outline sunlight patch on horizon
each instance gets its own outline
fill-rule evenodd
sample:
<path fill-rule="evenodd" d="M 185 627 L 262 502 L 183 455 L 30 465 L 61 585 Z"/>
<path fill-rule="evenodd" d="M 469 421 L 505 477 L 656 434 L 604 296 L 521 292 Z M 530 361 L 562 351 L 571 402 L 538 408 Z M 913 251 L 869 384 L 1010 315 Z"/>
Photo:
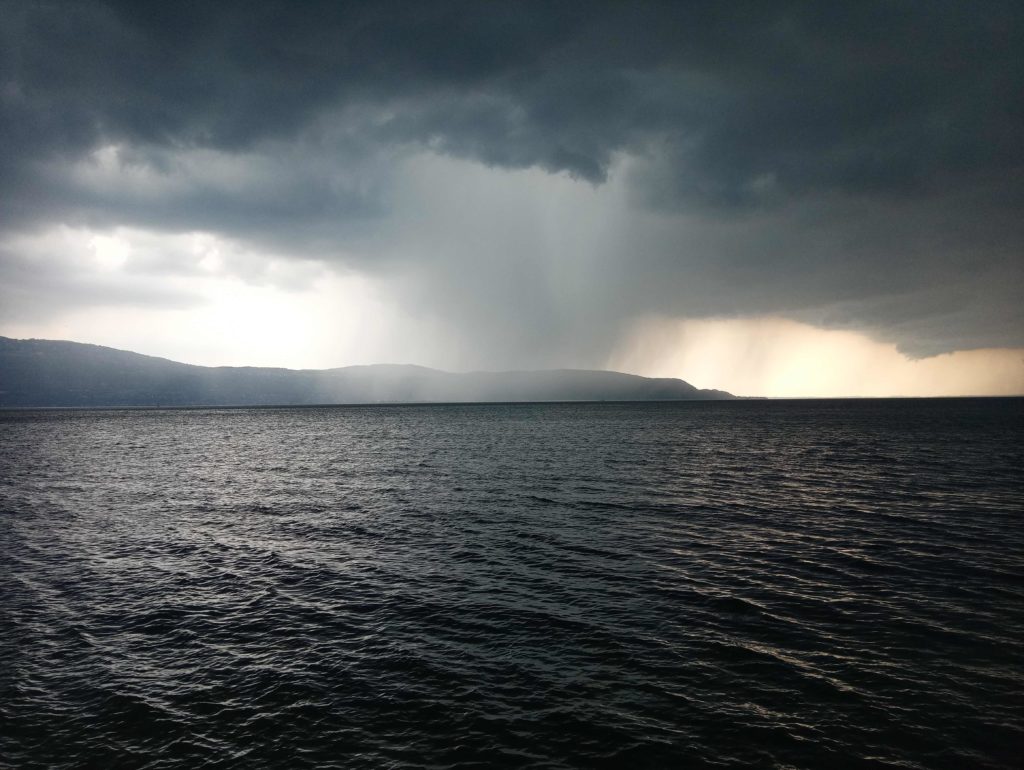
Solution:
<path fill-rule="evenodd" d="M 321 368 L 376 362 L 382 354 L 424 364 L 445 351 L 439 346 L 417 345 L 414 332 L 431 335 L 430 322 L 407 316 L 381 293 L 379 283 L 357 273 L 338 271 L 318 262 L 255 252 L 214 234 L 199 231 L 171 234 L 130 228 L 94 229 L 60 226 L 8 242 L 25 266 L 47 263 L 60 269 L 61 289 L 81 296 L 81 303 L 58 305 L 46 293 L 46 285 L 29 285 L 23 301 L 29 311 L 33 304 L 50 308 L 46 314 L 25 313 L 23 318 L 9 317 L 0 322 L 0 334 L 16 338 L 43 338 L 96 344 L 197 365 Z"/>
<path fill-rule="evenodd" d="M 640 323 L 607 362 L 608 368 L 648 376 L 681 378 L 699 387 L 723 389 L 738 395 L 774 397 L 845 397 L 1004 395 L 1024 395 L 1024 349 L 985 349 L 954 352 L 922 359 L 910 359 L 890 343 L 878 342 L 859 332 L 823 329 L 781 318 L 756 318 L 683 320 L 679 319 L 648 319 Z"/>
<path fill-rule="evenodd" d="M 271 285 L 253 285 L 233 277 L 208 277 L 190 280 L 191 289 L 200 293 L 203 299 L 190 307 L 91 307 L 76 309 L 42 322 L 7 323 L 0 330 L 5 336 L 65 340 L 96 344 L 202 366 L 257 366 L 318 369 L 357 364 L 379 363 L 382 351 L 388 351 L 388 362 L 430 364 L 415 349 L 410 330 L 417 327 L 413 319 L 405 318 L 380 297 L 372 282 L 357 275 L 326 274 L 308 287 L 290 292 Z"/>

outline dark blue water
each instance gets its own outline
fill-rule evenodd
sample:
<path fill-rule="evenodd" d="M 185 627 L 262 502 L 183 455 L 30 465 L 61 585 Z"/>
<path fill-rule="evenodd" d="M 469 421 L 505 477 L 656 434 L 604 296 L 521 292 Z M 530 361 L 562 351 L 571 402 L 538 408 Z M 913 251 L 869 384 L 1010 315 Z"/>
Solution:
<path fill-rule="evenodd" d="M 536 405 L 147 411 L 0 412 L 0 765 L 14 767 L 778 767 L 1018 768 L 1024 755 L 1024 418 L 1023 400 L 945 400 Z"/>

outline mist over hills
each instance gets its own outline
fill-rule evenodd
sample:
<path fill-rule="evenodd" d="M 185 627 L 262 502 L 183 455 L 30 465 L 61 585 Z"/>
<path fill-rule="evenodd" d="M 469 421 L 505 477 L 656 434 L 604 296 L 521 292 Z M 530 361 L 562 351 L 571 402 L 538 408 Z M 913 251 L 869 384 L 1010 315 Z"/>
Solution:
<path fill-rule="evenodd" d="M 732 395 L 720 390 L 699 389 L 677 378 L 649 378 L 616 372 L 566 369 L 529 371 L 452 373 L 413 365 L 353 366 L 322 370 L 296 370 L 260 367 L 203 367 L 91 344 L 37 339 L 23 340 L 0 337 L 0 407 L 188 406 L 354 404 L 408 402 L 489 402 L 730 399 Z"/>

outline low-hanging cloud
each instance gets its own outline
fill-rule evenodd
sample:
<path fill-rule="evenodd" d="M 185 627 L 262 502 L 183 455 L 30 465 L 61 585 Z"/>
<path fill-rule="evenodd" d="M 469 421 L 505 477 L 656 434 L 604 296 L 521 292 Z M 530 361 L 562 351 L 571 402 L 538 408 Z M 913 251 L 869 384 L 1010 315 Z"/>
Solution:
<path fill-rule="evenodd" d="M 242 275 L 270 259 L 312 262 L 377 278 L 410 313 L 456 340 L 464 366 L 601 365 L 640 317 L 783 316 L 823 327 L 862 331 L 918 357 L 962 349 L 1024 346 L 1024 139 L 1024 13 L 1016 3 L 639 3 L 547 3 L 542 4 L 9 2 L 0 31 L 0 274 L 6 318 L 60 311 L 70 303 L 193 302 L 186 286 L 139 280 L 140 265 L 190 259 L 172 240 L 199 232 L 255 256 L 226 261 Z M 60 226 L 98 233 L 127 228 L 173 239 L 124 266 L 135 278 L 99 280 L 70 263 L 51 235 Z"/>

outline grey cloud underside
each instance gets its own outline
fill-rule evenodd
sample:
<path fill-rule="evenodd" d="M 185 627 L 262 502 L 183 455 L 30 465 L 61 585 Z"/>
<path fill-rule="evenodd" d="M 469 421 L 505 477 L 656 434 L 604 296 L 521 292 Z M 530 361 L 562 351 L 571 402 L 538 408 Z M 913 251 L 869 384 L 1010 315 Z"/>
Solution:
<path fill-rule="evenodd" d="M 757 194 L 757 180 L 769 175 L 785 190 L 833 189 L 911 191 L 942 181 L 946 175 L 1021 164 L 1021 11 L 1014 3 L 715 4 L 711 3 L 620 4 L 338 3 L 128 3 L 8 3 L 4 50 L 4 139 L 32 160 L 54 153 L 73 156 L 106 141 L 151 146 L 249 150 L 268 140 L 292 138 L 338 107 L 369 113 L 364 141 L 416 142 L 499 165 L 566 170 L 595 182 L 603 179 L 614 151 L 664 141 L 673 158 L 675 194 L 731 204 Z"/>
<path fill-rule="evenodd" d="M 277 253 L 341 260 L 365 270 L 396 270 L 396 261 L 410 260 L 404 299 L 471 337 L 502 340 L 503 360 L 481 351 L 467 363 L 548 366 L 573 349 L 582 358 L 563 363 L 594 364 L 624 324 L 641 313 L 704 315 L 779 312 L 833 326 L 867 329 L 918 355 L 962 347 L 1024 344 L 1021 205 L 1024 201 L 1024 13 L 1018 3 L 443 3 L 125 3 L 5 3 L 0 34 L 0 224 L 10 232 L 59 222 L 104 227 L 122 224 L 175 232 L 207 229 Z M 491 245 L 423 232 L 400 204 L 406 158 L 423 149 L 504 169 L 541 168 L 604 186 L 621 157 L 634 213 L 586 256 L 566 257 L 515 233 Z M 113 164 L 109 185 L 81 174 L 103 162 Z M 95 151 L 114 144 L 120 149 L 105 161 Z M 436 178 L 439 195 L 452 179 Z"/>

